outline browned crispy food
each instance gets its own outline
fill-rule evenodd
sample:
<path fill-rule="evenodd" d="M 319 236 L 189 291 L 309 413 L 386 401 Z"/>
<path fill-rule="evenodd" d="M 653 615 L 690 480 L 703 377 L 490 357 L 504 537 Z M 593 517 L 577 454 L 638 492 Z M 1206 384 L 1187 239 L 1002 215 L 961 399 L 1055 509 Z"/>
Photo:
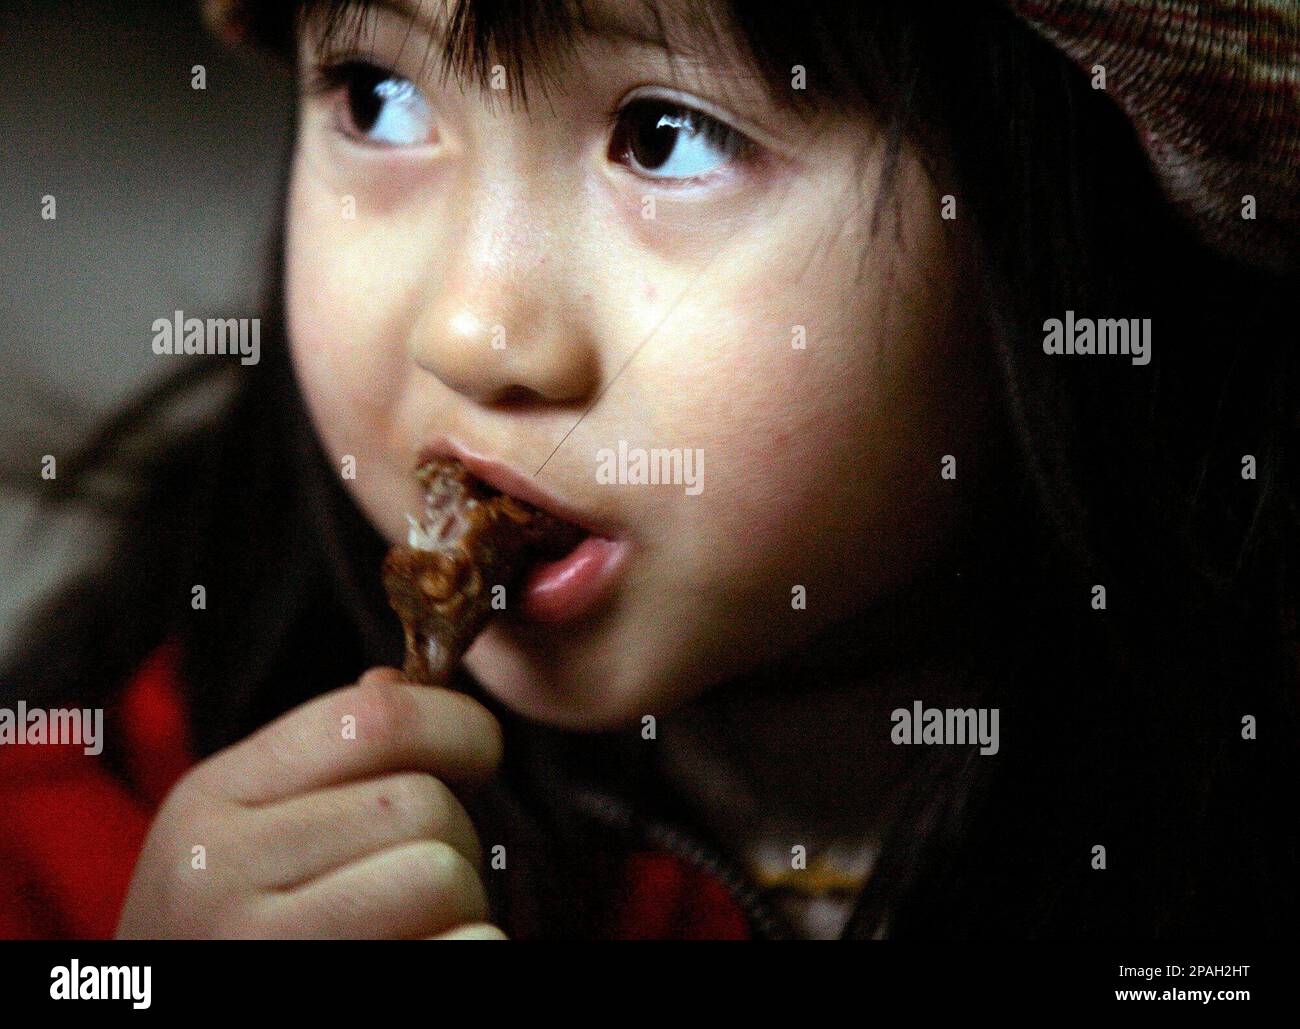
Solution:
<path fill-rule="evenodd" d="M 583 537 L 583 531 L 530 505 L 496 491 L 474 478 L 460 462 L 446 458 L 422 465 L 415 473 L 426 488 L 424 517 L 412 520 L 408 544 L 394 546 L 383 561 L 382 576 L 390 604 L 402 621 L 405 633 L 405 675 L 415 682 L 444 685 L 454 667 L 493 613 L 494 586 L 510 587 L 530 564 L 540 559 L 557 558 L 572 550 Z"/>

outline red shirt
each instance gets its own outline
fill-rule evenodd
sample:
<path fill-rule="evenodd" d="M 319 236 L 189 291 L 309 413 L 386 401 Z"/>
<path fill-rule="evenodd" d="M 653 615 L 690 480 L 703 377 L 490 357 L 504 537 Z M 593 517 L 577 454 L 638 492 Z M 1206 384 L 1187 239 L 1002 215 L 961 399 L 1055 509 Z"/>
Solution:
<path fill-rule="evenodd" d="M 0 755 L 0 938 L 49 939 L 111 939 L 152 818 L 172 786 L 196 760 L 191 748 L 188 715 L 178 676 L 179 650 L 169 644 L 156 650 L 135 673 L 121 696 L 117 731 L 125 734 L 123 750 L 132 787 L 110 771 L 98 757 L 86 755 L 82 744 L 1 745 Z M 625 861 L 621 909 L 611 912 L 607 939 L 745 939 L 749 934 L 745 917 L 724 886 L 713 877 L 669 853 L 638 850 Z"/>

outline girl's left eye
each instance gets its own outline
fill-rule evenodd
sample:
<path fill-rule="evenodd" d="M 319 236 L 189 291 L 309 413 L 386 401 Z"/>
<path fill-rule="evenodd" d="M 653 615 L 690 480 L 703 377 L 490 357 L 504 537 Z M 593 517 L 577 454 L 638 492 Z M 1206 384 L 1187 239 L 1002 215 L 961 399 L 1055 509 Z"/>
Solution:
<path fill-rule="evenodd" d="M 341 91 L 339 114 L 342 130 L 349 136 L 380 146 L 405 147 L 421 146 L 431 142 L 433 131 L 432 119 L 426 98 L 410 80 L 377 66 L 361 61 L 348 61 L 337 65 L 320 67 L 317 72 L 324 92 Z"/>
<path fill-rule="evenodd" d="M 647 98 L 632 101 L 616 112 L 610 152 L 613 159 L 629 165 L 639 174 L 653 179 L 670 180 L 686 180 L 704 177 L 732 163 L 742 162 L 753 155 L 757 145 L 737 130 L 703 113 L 667 100 Z"/>

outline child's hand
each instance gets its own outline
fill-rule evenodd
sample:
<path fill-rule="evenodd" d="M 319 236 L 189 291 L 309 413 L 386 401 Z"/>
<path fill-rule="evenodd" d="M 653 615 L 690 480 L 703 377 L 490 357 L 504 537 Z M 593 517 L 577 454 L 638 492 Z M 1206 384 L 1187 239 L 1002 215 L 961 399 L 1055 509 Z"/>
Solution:
<path fill-rule="evenodd" d="M 153 823 L 135 871 L 116 934 L 118 938 L 407 938 L 452 937 L 505 938 L 487 922 L 488 906 L 479 873 L 481 855 L 478 837 L 463 807 L 444 783 L 473 783 L 489 776 L 501 758 L 501 732 L 493 716 L 473 699 L 449 690 L 412 685 L 392 669 L 372 669 L 356 684 L 310 700 L 244 740 L 196 765 L 170 792 Z"/>

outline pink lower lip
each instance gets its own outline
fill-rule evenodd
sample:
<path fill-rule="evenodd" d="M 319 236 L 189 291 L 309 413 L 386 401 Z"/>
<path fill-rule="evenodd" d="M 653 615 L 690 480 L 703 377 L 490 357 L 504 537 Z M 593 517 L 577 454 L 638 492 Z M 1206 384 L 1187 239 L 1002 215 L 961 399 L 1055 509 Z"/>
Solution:
<path fill-rule="evenodd" d="M 523 587 L 522 614 L 528 619 L 541 622 L 558 623 L 575 619 L 590 609 L 604 594 L 615 577 L 627 551 L 626 543 L 597 536 L 589 536 L 562 559 L 538 565 L 529 572 Z"/>

